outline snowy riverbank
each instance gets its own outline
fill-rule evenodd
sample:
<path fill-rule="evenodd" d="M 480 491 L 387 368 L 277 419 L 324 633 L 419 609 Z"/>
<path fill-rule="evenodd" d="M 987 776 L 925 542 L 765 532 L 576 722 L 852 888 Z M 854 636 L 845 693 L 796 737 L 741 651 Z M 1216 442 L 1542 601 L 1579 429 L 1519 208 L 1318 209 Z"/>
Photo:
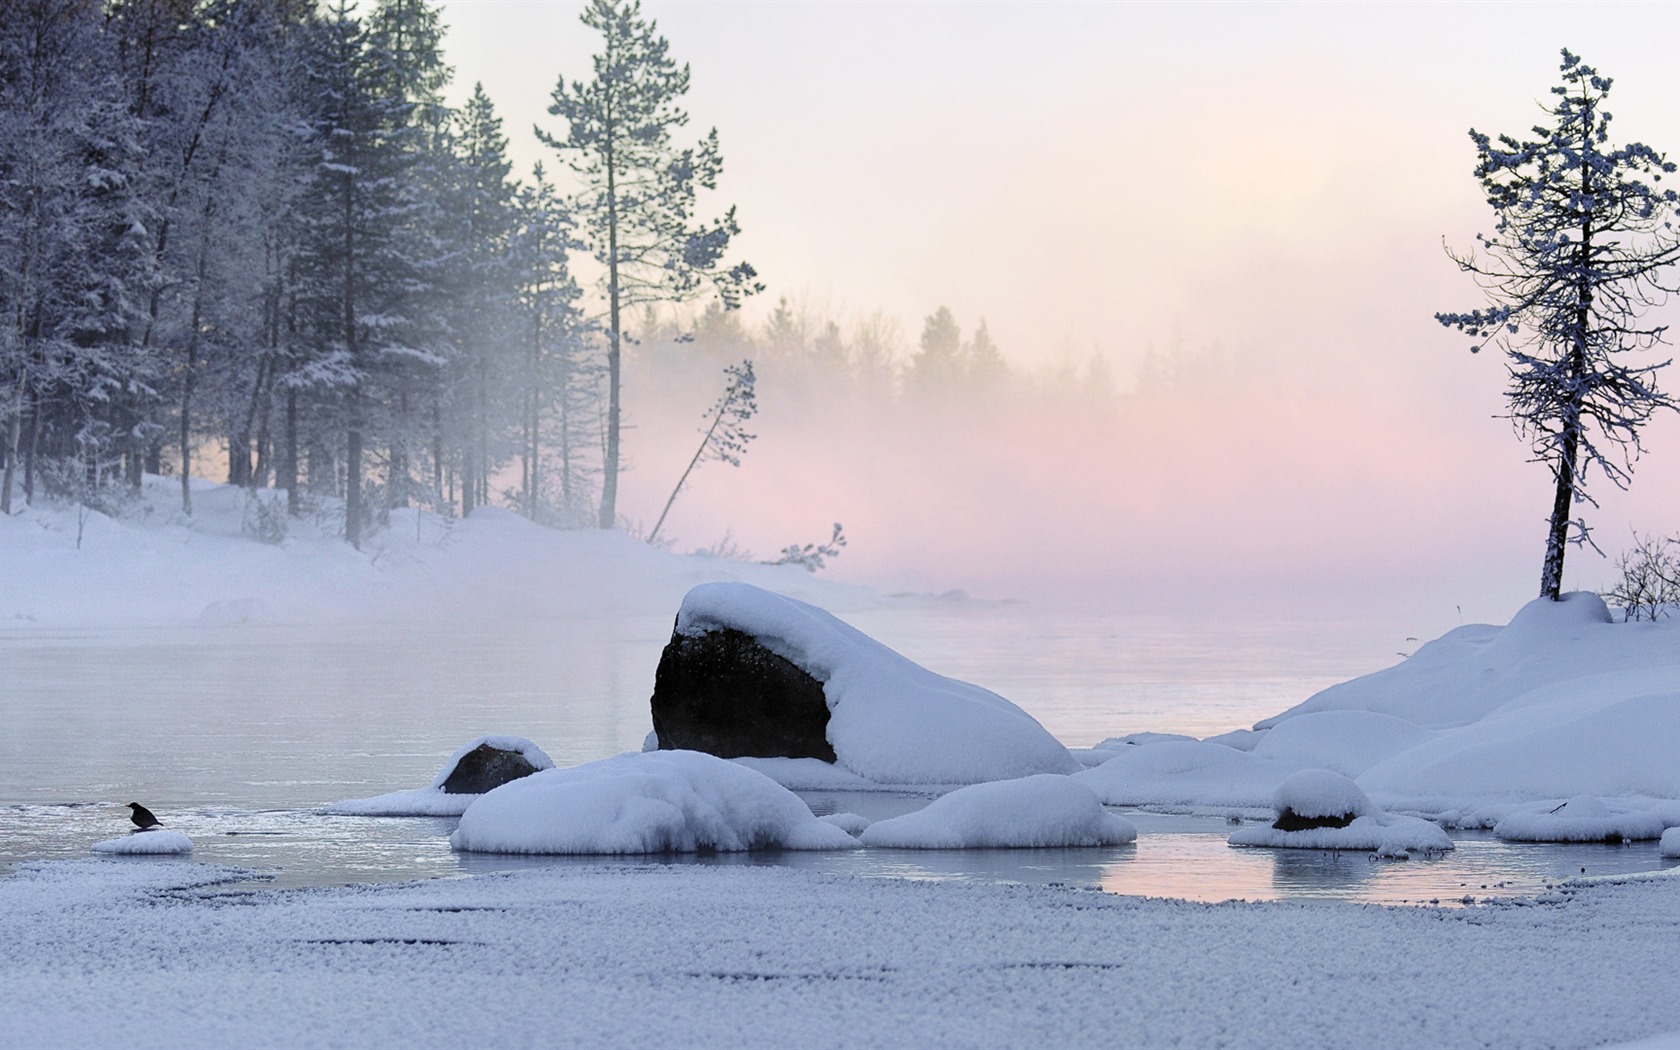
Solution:
<path fill-rule="evenodd" d="M 333 890 L 217 893 L 226 870 L 184 863 L 87 861 L 34 865 L 0 881 L 0 975 L 8 990 L 0 1046 L 720 1046 L 895 1046 L 1594 1047 L 1673 1030 L 1672 989 L 1680 968 L 1680 877 L 1558 890 L 1540 899 L 1456 910 L 1269 904 L 1203 905 L 1070 890 L 832 877 L 774 868 L 592 867 Z"/>
<path fill-rule="evenodd" d="M 620 532 L 545 529 L 499 507 L 480 508 L 467 519 L 447 519 L 408 508 L 392 512 L 389 525 L 371 533 L 360 552 L 345 545 L 331 504 L 293 519 L 263 509 L 283 506 L 284 494 L 268 489 L 251 495 L 241 488 L 194 479 L 194 514 L 181 513 L 178 479 L 147 475 L 140 497 L 117 517 L 42 501 L 0 521 L 0 625 L 85 627 L 317 623 L 357 621 L 439 621 L 571 618 L 673 613 L 688 589 L 714 579 L 747 581 L 841 611 L 877 607 L 884 600 L 866 588 L 829 581 L 790 564 L 777 566 L 656 550 Z M 264 523 L 283 522 L 284 537 L 269 530 L 263 541 Z"/>

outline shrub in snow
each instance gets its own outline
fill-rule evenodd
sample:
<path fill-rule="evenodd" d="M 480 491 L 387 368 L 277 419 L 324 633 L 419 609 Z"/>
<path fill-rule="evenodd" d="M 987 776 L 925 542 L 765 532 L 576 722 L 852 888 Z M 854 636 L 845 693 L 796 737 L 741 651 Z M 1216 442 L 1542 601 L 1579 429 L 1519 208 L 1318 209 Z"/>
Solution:
<path fill-rule="evenodd" d="M 1272 826 L 1276 830 L 1290 832 L 1325 827 L 1346 827 L 1357 817 L 1372 811 L 1373 807 L 1363 791 L 1348 777 L 1330 770 L 1308 769 L 1290 775 L 1274 792 L 1272 802 L 1277 817 Z"/>
<path fill-rule="evenodd" d="M 153 828 L 134 832 L 124 837 L 95 843 L 91 848 L 94 852 L 109 855 L 182 855 L 192 852 L 193 842 L 181 833 Z"/>
<path fill-rule="evenodd" d="M 690 750 L 630 753 L 569 769 L 550 769 L 510 783 L 478 798 L 467 808 L 450 842 L 457 851 L 547 854 L 628 854 L 714 851 L 731 852 L 765 848 L 820 849 L 856 848 L 858 842 L 842 828 L 817 819 L 798 797 L 765 776 L 733 762 Z"/>
<path fill-rule="evenodd" d="M 1547 803 L 1529 807 L 1508 814 L 1494 826 L 1495 836 L 1510 841 L 1568 842 L 1621 842 L 1625 840 L 1655 839 L 1664 834 L 1664 821 L 1662 815 L 1648 810 L 1614 811 L 1599 798 L 1589 795 L 1579 795 L 1559 805 Z"/>
<path fill-rule="evenodd" d="M 475 739 L 456 751 L 444 765 L 429 787 L 393 792 L 373 797 L 341 801 L 325 808 L 325 812 L 334 815 L 374 816 L 458 816 L 480 795 L 501 785 L 552 767 L 553 763 L 547 754 L 526 738 L 507 735 L 486 735 Z"/>
<path fill-rule="evenodd" d="M 1034 718 L 993 692 L 928 671 L 816 607 L 744 584 L 721 583 L 696 586 L 683 601 L 672 640 L 663 656 L 652 702 L 655 729 L 662 748 L 693 748 L 719 754 L 777 757 L 823 757 L 819 742 L 831 749 L 834 763 L 875 783 L 961 784 L 1078 770 L 1079 764 Z M 712 663 L 714 653 L 742 653 L 749 666 Z M 717 634 L 731 641 L 716 648 L 696 641 Z M 753 647 L 733 648 L 743 638 Z M 776 677 L 761 681 L 760 671 Z"/>
<path fill-rule="evenodd" d="M 1107 811 L 1091 789 L 1066 776 L 1044 774 L 1018 779 L 967 786 L 940 797 L 921 810 L 871 824 L 861 833 L 865 846 L 923 849 L 1089 847 L 1124 844 L 1136 840 L 1138 830 L 1129 820 Z"/>
<path fill-rule="evenodd" d="M 1680 858 L 1680 827 L 1674 827 L 1664 831 L 1661 837 L 1659 845 L 1661 856 L 1665 858 Z"/>

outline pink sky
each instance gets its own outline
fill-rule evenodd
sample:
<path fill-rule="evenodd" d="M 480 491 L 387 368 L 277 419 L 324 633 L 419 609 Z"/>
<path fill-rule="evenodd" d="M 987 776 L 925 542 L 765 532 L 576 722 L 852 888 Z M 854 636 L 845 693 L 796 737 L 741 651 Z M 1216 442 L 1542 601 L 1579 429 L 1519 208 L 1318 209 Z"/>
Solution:
<path fill-rule="evenodd" d="M 967 333 L 982 316 L 1010 362 L 1029 370 L 1063 355 L 1102 355 L 1127 390 L 1149 352 L 1213 356 L 1196 395 L 1141 391 L 1107 432 L 1066 434 L 1051 420 L 1031 420 L 966 454 L 846 418 L 766 402 L 760 440 L 739 472 L 713 467 L 679 503 L 671 525 L 687 546 L 708 545 L 727 527 L 758 551 L 816 536 L 840 517 L 854 541 L 836 569 L 865 579 L 917 575 L 926 587 L 993 593 L 1115 593 L 1142 604 L 1198 585 L 1247 604 L 1284 591 L 1286 603 L 1399 602 L 1429 617 L 1502 620 L 1536 589 L 1548 479 L 1500 420 L 1503 368 L 1433 322 L 1434 311 L 1478 305 L 1478 292 L 1441 253 L 1489 225 L 1472 177 L 1468 127 L 1522 133 L 1536 118 L 1566 44 L 1616 80 L 1617 131 L 1680 155 L 1671 42 L 1680 36 L 1680 7 L 1664 5 L 646 3 L 679 60 L 692 63 L 694 128 L 719 128 L 727 167 L 716 201 L 738 205 L 741 255 L 760 269 L 769 291 L 747 311 L 755 321 L 783 294 L 846 320 L 881 308 L 913 339 L 926 313 L 947 304 Z M 529 135 L 558 73 L 584 77 L 594 38 L 575 21 L 581 4 L 457 0 L 444 6 L 460 95 L 481 79 L 503 115 L 522 168 L 543 155 Z M 1601 489 L 1600 541 L 1617 551 L 1630 530 L 1680 532 L 1680 428 L 1664 420 L 1627 498 Z M 651 520 L 669 485 L 660 421 L 643 418 L 625 512 Z M 1609 577 L 1603 560 L 1576 554 L 1569 583 L 1591 587 Z"/>

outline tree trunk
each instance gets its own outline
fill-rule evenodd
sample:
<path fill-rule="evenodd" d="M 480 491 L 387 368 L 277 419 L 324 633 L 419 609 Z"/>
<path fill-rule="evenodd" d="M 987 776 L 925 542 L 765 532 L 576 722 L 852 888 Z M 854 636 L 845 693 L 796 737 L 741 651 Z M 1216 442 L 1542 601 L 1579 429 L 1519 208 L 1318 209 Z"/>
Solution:
<path fill-rule="evenodd" d="M 616 498 L 619 462 L 621 354 L 621 295 L 618 250 L 618 214 L 614 158 L 609 150 L 606 158 L 609 249 L 609 292 L 608 405 L 603 463 L 603 477 L 599 524 L 604 530 L 616 527 Z"/>

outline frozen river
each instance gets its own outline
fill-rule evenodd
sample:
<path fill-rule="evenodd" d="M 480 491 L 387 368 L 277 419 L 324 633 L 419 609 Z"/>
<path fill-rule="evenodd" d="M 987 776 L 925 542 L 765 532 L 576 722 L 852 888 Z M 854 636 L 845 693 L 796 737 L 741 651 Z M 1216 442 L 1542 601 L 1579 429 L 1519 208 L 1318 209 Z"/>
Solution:
<path fill-rule="evenodd" d="M 313 884 L 444 876 L 558 862 L 453 854 L 445 841 L 453 820 L 327 817 L 312 811 L 327 802 L 427 784 L 453 749 L 485 732 L 530 736 L 563 766 L 638 748 L 650 727 L 647 701 L 669 617 L 464 626 L 217 627 L 0 632 L 0 866 L 38 857 L 82 857 L 91 843 L 127 831 L 126 801 L 143 801 L 198 844 L 194 859 L 272 870 L 281 884 Z M 1070 746 L 1139 731 L 1210 733 L 1246 726 L 1332 683 L 1392 662 L 1400 640 L 1353 625 L 1202 625 L 1180 629 L 1115 617 L 1044 614 L 1026 607 L 931 603 L 848 616 L 851 622 L 936 671 L 985 685 L 1018 702 Z M 1224 821 L 1133 814 L 1143 833 L 1137 845 L 1105 850 L 914 852 L 880 850 L 722 858 L 707 863 L 777 863 L 864 875 L 1090 885 L 1121 893 L 1212 899 L 1321 898 L 1415 902 L 1528 891 L 1561 876 L 1657 868 L 1656 846 L 1515 847 L 1473 835 L 1440 861 L 1374 862 L 1364 855 L 1230 849 Z M 925 804 L 923 796 L 805 796 L 818 813 L 848 808 L 876 819 Z"/>

